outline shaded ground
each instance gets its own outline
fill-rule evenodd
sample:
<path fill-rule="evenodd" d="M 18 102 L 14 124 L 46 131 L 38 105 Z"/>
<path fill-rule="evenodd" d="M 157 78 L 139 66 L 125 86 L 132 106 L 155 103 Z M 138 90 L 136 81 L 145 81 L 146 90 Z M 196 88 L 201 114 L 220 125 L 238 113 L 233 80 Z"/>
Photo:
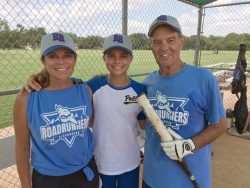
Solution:
<path fill-rule="evenodd" d="M 227 130 L 230 134 L 226 133 L 215 141 L 212 145 L 213 151 L 213 155 L 211 163 L 212 175 L 212 188 L 249 188 L 250 186 L 249 180 L 250 174 L 250 140 L 241 138 L 235 132 L 233 128 Z M 15 165 L 1 170 L 0 171 L 0 188 L 16 188 L 20 187 L 20 185 Z M 13 131 L 11 127 L 8 131 L 9 134 L 0 134 L 0 139 L 13 134 L 12 133 Z M 250 133 L 248 131 L 247 135 L 242 135 L 248 138 Z M 0 133 L 2 132 L 0 129 Z M 0 157 L 1 160 L 1 154 Z"/>
<path fill-rule="evenodd" d="M 249 188 L 250 186 L 250 140 L 244 139 L 237 136 L 233 136 L 225 133 L 212 144 L 213 154 L 211 163 L 212 179 L 212 188 Z"/>
<path fill-rule="evenodd" d="M 213 150 L 213 154 L 211 167 L 212 171 L 212 182 L 213 188 L 250 188 L 250 181 L 249 177 L 250 173 L 250 140 L 245 139 L 225 133 L 224 135 L 219 138 L 212 144 Z"/>

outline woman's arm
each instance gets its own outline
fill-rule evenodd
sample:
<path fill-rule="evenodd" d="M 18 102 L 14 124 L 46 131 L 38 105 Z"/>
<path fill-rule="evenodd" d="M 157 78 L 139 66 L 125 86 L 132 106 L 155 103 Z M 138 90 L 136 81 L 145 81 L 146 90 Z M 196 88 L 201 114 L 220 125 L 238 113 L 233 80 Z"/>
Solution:
<path fill-rule="evenodd" d="M 14 122 L 14 126 L 16 141 L 15 147 L 16 155 L 16 161 L 17 169 L 19 176 L 22 188 L 31 188 L 30 167 L 30 137 L 27 119 L 26 108 L 26 104 L 28 93 L 24 92 L 17 95 L 16 100 L 14 106 L 13 116 Z"/>

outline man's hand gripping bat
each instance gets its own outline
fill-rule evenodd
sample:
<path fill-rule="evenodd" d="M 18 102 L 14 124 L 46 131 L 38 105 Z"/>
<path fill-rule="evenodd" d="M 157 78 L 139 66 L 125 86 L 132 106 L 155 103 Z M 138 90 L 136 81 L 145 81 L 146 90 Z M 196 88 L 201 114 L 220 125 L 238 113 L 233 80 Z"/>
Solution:
<path fill-rule="evenodd" d="M 143 93 L 139 95 L 138 95 L 136 99 L 137 103 L 141 106 L 152 125 L 156 131 L 159 135 L 162 141 L 165 142 L 173 141 L 174 139 L 170 133 L 169 132 L 169 127 L 167 128 L 163 123 L 159 117 L 150 103 L 148 99 L 144 93 Z M 179 160 L 176 162 L 178 162 L 184 171 L 192 182 L 195 188 L 200 188 L 200 186 L 193 175 L 189 169 L 189 168 L 184 160 Z"/>

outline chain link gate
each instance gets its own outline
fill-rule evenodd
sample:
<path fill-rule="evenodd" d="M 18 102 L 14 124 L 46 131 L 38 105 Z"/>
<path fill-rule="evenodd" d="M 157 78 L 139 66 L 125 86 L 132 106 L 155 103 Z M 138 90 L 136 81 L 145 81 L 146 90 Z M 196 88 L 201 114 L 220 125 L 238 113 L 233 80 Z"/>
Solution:
<path fill-rule="evenodd" d="M 73 76 L 85 80 L 97 74 L 103 73 L 107 73 L 102 58 L 102 53 L 101 49 L 104 38 L 113 33 L 127 33 L 133 43 L 134 55 L 133 63 L 130 67 L 129 74 L 141 82 L 146 74 L 158 68 L 153 56 L 149 49 L 147 33 L 149 25 L 156 17 L 162 14 L 169 14 L 178 18 L 183 29 L 183 33 L 187 36 L 187 42 L 181 54 L 182 59 L 187 63 L 194 64 L 195 48 L 195 41 L 197 34 L 198 12 L 198 8 L 179 1 L 151 0 L 77 0 L 72 1 L 66 0 L 2 0 L 0 4 L 0 99 L 0 187 L 20 187 L 19 181 L 16 171 L 15 163 L 11 163 L 8 161 L 14 161 L 14 140 L 12 122 L 12 110 L 17 91 L 24 85 L 26 79 L 32 74 L 39 72 L 43 66 L 40 62 L 39 48 L 41 37 L 47 33 L 57 31 L 65 32 L 71 36 L 77 44 L 78 62 Z M 222 15 L 228 15 L 227 9 L 233 9 L 232 13 L 234 16 L 230 19 L 225 26 L 227 33 L 223 33 L 223 35 L 230 33 L 242 33 L 241 28 L 250 28 L 248 20 L 243 22 L 242 16 L 249 17 L 249 11 L 250 3 L 240 5 L 204 8 L 204 18 L 199 58 L 199 65 L 214 68 L 215 64 L 218 64 L 219 68 L 226 68 L 221 63 L 230 63 L 235 64 L 237 59 L 237 47 L 228 53 L 216 46 L 211 45 L 212 39 L 208 37 L 211 35 L 215 36 L 220 35 L 221 28 L 216 25 L 224 20 L 218 20 L 217 11 Z M 227 107 L 234 105 L 234 96 L 228 92 L 223 91 L 227 101 L 232 100 Z M 249 30 L 245 30 L 244 41 L 250 49 Z M 234 27 L 230 26 L 230 20 L 233 21 L 235 18 L 237 22 Z M 124 9 L 124 2 L 128 2 L 127 15 Z M 124 29 L 124 22 L 127 22 L 127 28 Z M 250 56 L 248 51 L 246 55 L 248 60 Z M 224 2 L 219 0 L 217 4 Z M 236 1 L 242 3 L 247 1 Z M 6 155 L 2 154 L 6 151 Z"/>

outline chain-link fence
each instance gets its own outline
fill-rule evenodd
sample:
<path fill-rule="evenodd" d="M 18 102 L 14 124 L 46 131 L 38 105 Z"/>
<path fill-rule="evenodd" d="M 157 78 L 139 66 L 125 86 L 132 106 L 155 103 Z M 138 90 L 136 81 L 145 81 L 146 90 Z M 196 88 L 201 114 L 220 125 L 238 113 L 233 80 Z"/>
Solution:
<path fill-rule="evenodd" d="M 78 62 L 74 76 L 85 80 L 96 74 L 102 73 L 106 73 L 105 67 L 102 58 L 101 47 L 104 38 L 113 33 L 122 33 L 123 9 L 123 1 L 113 0 L 99 0 L 73 1 L 23 0 L 21 1 L 13 0 L 11 1 L 1 1 L 0 24 L 0 64 L 2 68 L 0 70 L 0 107 L 1 111 L 0 118 L 0 129 L 12 125 L 12 116 L 11 114 L 15 96 L 8 94 L 15 93 L 23 86 L 24 82 L 30 75 L 39 71 L 42 67 L 39 58 L 39 43 L 42 36 L 46 33 L 56 31 L 62 31 L 71 35 L 77 44 L 78 48 Z M 152 54 L 148 48 L 148 39 L 146 34 L 150 23 L 158 15 L 167 13 L 177 17 L 181 14 L 187 15 L 192 12 L 196 12 L 196 8 L 178 1 L 172 1 L 132 0 L 128 2 L 127 26 L 127 31 L 133 43 L 134 53 L 134 59 L 129 71 L 130 75 L 140 75 L 151 71 L 157 68 Z M 194 48 L 187 51 L 183 52 L 187 63 L 193 63 Z M 189 21 L 190 17 L 181 19 L 182 24 Z M 190 34 L 195 35 L 197 30 L 193 29 Z M 139 81 L 143 79 L 143 77 L 136 77 Z M 188 28 L 183 28 L 185 34 Z M 194 22 L 194 28 L 198 25 Z"/>
<path fill-rule="evenodd" d="M 244 44 L 247 46 L 246 59 L 249 65 L 250 59 L 250 22 L 248 21 L 250 6 L 250 2 L 242 1 L 238 1 L 230 4 L 222 4 L 207 6 L 203 10 L 204 20 L 200 48 L 201 50 L 199 62 L 201 66 L 209 66 L 214 71 L 217 76 L 220 83 L 224 98 L 224 104 L 226 109 L 233 109 L 236 101 L 238 100 L 236 96 L 231 94 L 231 85 L 233 72 L 238 56 L 239 52 L 240 44 Z M 246 73 L 247 77 L 247 83 L 250 83 L 249 75 L 249 71 Z M 248 90 L 248 96 L 250 96 L 250 90 Z M 250 106 L 250 103 L 248 99 L 248 106 Z"/>
<path fill-rule="evenodd" d="M 50 32 L 59 31 L 65 32 L 72 36 L 77 45 L 78 61 L 74 76 L 85 80 L 97 74 L 103 73 L 107 73 L 102 58 L 102 53 L 101 49 L 104 38 L 113 33 L 127 33 L 133 43 L 134 55 L 134 59 L 129 71 L 129 74 L 134 76 L 139 81 L 143 80 L 145 74 L 158 68 L 149 49 L 147 33 L 148 28 L 153 19 L 162 14 L 168 14 L 177 17 L 187 38 L 186 44 L 181 54 L 182 58 L 186 63 L 193 64 L 195 55 L 197 32 L 202 35 L 198 46 L 200 50 L 199 59 L 200 66 L 209 66 L 214 69 L 215 74 L 222 80 L 223 91 L 224 95 L 224 101 L 227 108 L 232 108 L 237 98 L 230 93 L 230 86 L 226 87 L 230 81 L 232 75 L 230 70 L 218 70 L 221 69 L 233 69 L 237 60 L 239 44 L 243 42 L 250 48 L 249 23 L 247 17 L 249 17 L 250 2 L 244 1 L 235 1 L 237 5 L 210 7 L 205 8 L 192 6 L 179 1 L 151 0 L 87 0 L 83 1 L 79 0 L 68 1 L 54 0 L 1 0 L 0 5 L 0 92 L 0 143 L 11 137 L 10 143 L 13 144 L 12 109 L 17 91 L 22 87 L 26 80 L 30 75 L 40 71 L 42 68 L 39 58 L 39 48 L 41 37 L 45 34 Z M 1 164 L 0 179 L 0 187 L 18 187 L 19 183 L 15 168 L 15 163 L 7 165 Z M 199 11 L 202 12 L 202 19 L 201 30 L 199 31 Z M 0 161 L 2 164 L 2 153 L 6 152 L 4 147 L 0 148 L 1 154 Z M 219 0 L 214 5 L 220 5 L 225 1 Z M 13 154 L 12 148 L 7 153 Z M 250 55 L 247 51 L 247 60 Z M 6 149 L 11 148 L 7 144 Z"/>

